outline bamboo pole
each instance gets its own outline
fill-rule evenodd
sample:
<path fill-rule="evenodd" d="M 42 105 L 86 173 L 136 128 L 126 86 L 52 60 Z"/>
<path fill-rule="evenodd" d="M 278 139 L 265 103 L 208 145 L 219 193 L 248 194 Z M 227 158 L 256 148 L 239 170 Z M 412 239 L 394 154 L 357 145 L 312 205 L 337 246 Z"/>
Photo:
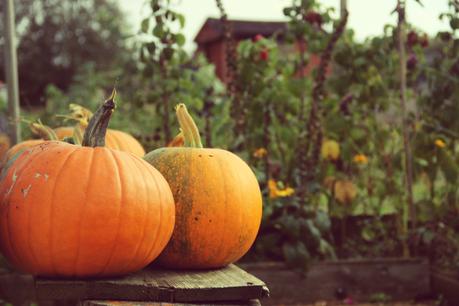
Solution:
<path fill-rule="evenodd" d="M 3 11 L 5 46 L 4 44 L 5 62 L 5 72 L 7 85 L 8 101 L 9 133 L 12 144 L 15 144 L 20 141 L 20 130 L 19 119 L 20 115 L 18 81 L 16 47 L 15 27 L 14 12 L 14 0 L 3 0 Z"/>
<path fill-rule="evenodd" d="M 347 11 L 347 0 L 341 0 L 340 3 L 340 18 L 343 19 L 346 11 Z"/>
<path fill-rule="evenodd" d="M 407 93 L 406 95 L 407 88 L 406 79 L 407 75 L 406 62 L 406 52 L 405 45 L 406 39 L 405 26 L 406 22 L 405 1 L 401 0 L 398 0 L 397 4 L 398 16 L 398 46 L 400 65 L 400 98 L 401 108 L 402 126 L 404 150 L 405 178 L 406 198 L 407 202 L 406 211 L 408 211 L 412 231 L 416 230 L 416 212 L 413 200 L 413 186 L 412 155 L 410 141 L 409 129 L 407 119 L 407 111 L 406 107 L 407 101 Z M 409 250 L 406 242 L 408 231 L 408 222 L 405 217 L 404 228 L 405 235 L 404 250 L 404 256 L 409 257 Z"/>

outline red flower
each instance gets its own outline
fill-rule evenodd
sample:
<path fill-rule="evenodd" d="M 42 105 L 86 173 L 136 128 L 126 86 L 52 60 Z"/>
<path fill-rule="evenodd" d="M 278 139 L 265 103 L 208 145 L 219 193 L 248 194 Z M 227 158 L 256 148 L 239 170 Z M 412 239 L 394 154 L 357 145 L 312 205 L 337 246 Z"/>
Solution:
<path fill-rule="evenodd" d="M 343 302 L 345 305 L 353 305 L 354 303 L 354 299 L 353 301 L 352 297 L 348 297 L 344 299 Z"/>
<path fill-rule="evenodd" d="M 412 47 L 412 46 L 416 45 L 419 41 L 418 40 L 418 36 L 416 32 L 412 31 L 410 31 L 407 36 L 407 42 L 408 46 Z"/>
<path fill-rule="evenodd" d="M 316 24 L 316 25 L 320 27 L 323 21 L 322 20 L 322 16 L 318 13 L 314 11 L 310 11 L 305 15 L 304 20 L 306 21 L 312 25 Z"/>
<path fill-rule="evenodd" d="M 428 37 L 425 33 L 420 40 L 420 45 L 424 48 L 428 47 L 429 46 L 429 42 Z"/>
<path fill-rule="evenodd" d="M 257 34 L 252 40 L 254 41 L 252 42 L 257 42 L 265 38 L 264 37 L 264 36 L 260 34 Z"/>
<path fill-rule="evenodd" d="M 261 60 L 263 61 L 267 61 L 269 58 L 269 53 L 267 49 L 264 49 L 260 51 L 259 55 Z"/>

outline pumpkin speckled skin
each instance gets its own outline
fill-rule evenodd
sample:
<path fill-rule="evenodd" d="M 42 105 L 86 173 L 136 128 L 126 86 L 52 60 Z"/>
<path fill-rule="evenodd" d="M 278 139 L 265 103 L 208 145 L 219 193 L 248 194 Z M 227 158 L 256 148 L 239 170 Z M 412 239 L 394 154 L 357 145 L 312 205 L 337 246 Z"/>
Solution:
<path fill-rule="evenodd" d="M 219 149 L 180 147 L 159 148 L 143 157 L 161 172 L 168 182 L 173 193 L 176 205 L 176 224 L 171 240 L 157 261 L 165 266 L 176 268 L 201 269 L 222 267 L 238 260 L 248 251 L 255 239 L 261 222 L 262 206 L 262 198 L 258 183 L 252 171 L 244 161 L 231 152 Z"/>
<path fill-rule="evenodd" d="M 2 167 L 7 164 L 9 160 L 15 156 L 17 154 L 27 149 L 37 145 L 43 143 L 47 140 L 39 139 L 30 139 L 32 140 L 27 140 L 20 142 L 13 146 L 8 150 L 0 161 L 0 168 L 4 168 Z"/>
<path fill-rule="evenodd" d="M 40 139 L 31 139 L 19 142 L 10 148 L 6 153 L 0 160 L 0 170 L 5 165 L 16 155 L 27 149 L 39 144 L 43 143 L 49 140 L 58 140 L 56 136 L 52 131 L 52 129 L 42 124 L 40 120 L 37 122 L 30 122 L 30 128 L 32 133 L 40 137 Z"/>
<path fill-rule="evenodd" d="M 120 131 L 111 129 L 107 129 L 107 132 L 105 140 L 105 144 L 107 148 L 109 148 L 132 153 L 137 156 L 142 157 L 145 155 L 145 151 L 141 144 L 131 135 L 127 133 Z M 74 131 L 74 127 L 59 127 L 54 130 L 60 141 L 66 137 L 72 137 Z"/>

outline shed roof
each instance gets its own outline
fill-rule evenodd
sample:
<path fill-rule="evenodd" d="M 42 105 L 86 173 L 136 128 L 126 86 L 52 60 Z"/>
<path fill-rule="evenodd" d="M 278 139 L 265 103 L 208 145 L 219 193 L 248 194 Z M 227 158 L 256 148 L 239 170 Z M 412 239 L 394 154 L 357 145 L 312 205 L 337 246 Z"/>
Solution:
<path fill-rule="evenodd" d="M 273 21 L 257 21 L 235 20 L 229 20 L 232 26 L 235 39 L 243 39 L 250 38 L 258 34 L 265 36 L 270 36 L 276 32 L 281 32 L 285 30 L 287 26 L 287 22 Z M 224 36 L 223 24 L 220 19 L 212 18 L 208 18 L 205 22 L 196 36 L 194 41 L 199 44 L 206 44 L 220 39 Z"/>

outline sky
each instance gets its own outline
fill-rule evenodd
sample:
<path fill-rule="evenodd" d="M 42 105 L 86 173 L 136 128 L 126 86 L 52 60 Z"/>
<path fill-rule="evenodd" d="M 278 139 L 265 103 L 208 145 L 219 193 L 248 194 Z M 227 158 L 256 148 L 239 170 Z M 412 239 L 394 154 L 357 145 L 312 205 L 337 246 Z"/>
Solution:
<path fill-rule="evenodd" d="M 348 27 L 354 29 L 357 40 L 362 40 L 368 37 L 379 35 L 383 32 L 384 25 L 388 23 L 395 24 L 397 15 L 391 13 L 395 6 L 397 0 L 348 0 L 349 20 Z M 291 0 L 223 0 L 223 4 L 230 19 L 281 21 L 285 19 L 282 13 L 282 9 L 291 3 Z M 214 0 L 170 0 L 174 8 L 185 16 L 186 22 L 184 33 L 187 39 L 186 49 L 191 50 L 195 48 L 193 40 L 200 28 L 208 17 L 220 17 Z M 440 30 L 448 29 L 448 24 L 444 21 L 440 21 L 438 17 L 441 13 L 448 10 L 447 0 L 422 0 L 424 8 L 413 0 L 407 0 L 407 19 L 419 29 L 431 35 L 435 34 Z M 119 0 L 122 8 L 128 15 L 128 19 L 134 31 L 138 30 L 141 19 L 145 14 L 145 10 L 148 6 L 145 0 Z M 320 0 L 321 4 L 326 7 L 334 7 L 338 16 L 340 0 Z"/>

